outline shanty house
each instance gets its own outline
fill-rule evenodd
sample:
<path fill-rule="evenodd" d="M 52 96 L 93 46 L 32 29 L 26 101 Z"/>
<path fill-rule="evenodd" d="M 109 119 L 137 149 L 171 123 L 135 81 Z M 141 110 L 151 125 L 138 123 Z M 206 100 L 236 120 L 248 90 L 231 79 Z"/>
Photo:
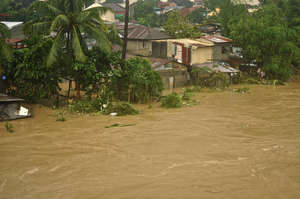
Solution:
<path fill-rule="evenodd" d="M 178 62 L 187 65 L 192 65 L 204 63 L 208 62 L 212 62 L 226 60 L 228 59 L 230 54 L 231 40 L 227 38 L 219 36 L 206 36 L 196 39 L 173 39 L 167 40 L 167 57 L 172 57 Z M 163 40 L 159 42 L 164 42 Z"/>
<path fill-rule="evenodd" d="M 151 28 L 139 25 L 134 25 L 129 27 L 128 34 L 127 52 L 137 55 L 146 56 L 152 56 L 154 52 L 158 55 L 159 55 L 164 52 L 160 52 L 161 46 L 153 42 L 157 40 L 168 39 L 171 37 L 166 34 L 158 29 L 154 28 Z M 167 51 L 165 45 L 165 53 L 164 53 L 166 56 Z"/>

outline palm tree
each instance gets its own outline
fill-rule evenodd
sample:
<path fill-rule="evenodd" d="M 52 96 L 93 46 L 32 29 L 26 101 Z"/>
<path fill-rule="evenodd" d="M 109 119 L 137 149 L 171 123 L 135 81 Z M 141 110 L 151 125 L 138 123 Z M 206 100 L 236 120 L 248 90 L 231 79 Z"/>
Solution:
<path fill-rule="evenodd" d="M 97 47 L 104 51 L 111 51 L 111 43 L 108 38 L 108 29 L 100 17 L 107 9 L 102 7 L 97 7 L 86 10 L 85 5 L 86 0 L 49 0 L 47 1 L 36 1 L 29 7 L 29 11 L 35 15 L 35 19 L 26 24 L 27 31 L 37 32 L 49 35 L 54 35 L 54 41 L 50 51 L 46 62 L 47 66 L 50 66 L 57 62 L 59 55 L 63 54 L 71 60 L 71 65 L 77 62 L 84 62 L 88 59 L 86 55 L 88 48 L 84 38 L 95 39 Z M 75 79 L 77 91 L 77 97 L 80 97 L 80 87 L 79 82 Z"/>
<path fill-rule="evenodd" d="M 0 59 L 3 58 L 6 60 L 10 60 L 11 56 L 11 51 L 10 47 L 6 44 L 6 38 L 9 38 L 10 36 L 10 32 L 8 28 L 5 24 L 1 23 L 0 24 Z M 1 68 L 1 64 L 0 67 L 0 73 L 2 69 Z"/>

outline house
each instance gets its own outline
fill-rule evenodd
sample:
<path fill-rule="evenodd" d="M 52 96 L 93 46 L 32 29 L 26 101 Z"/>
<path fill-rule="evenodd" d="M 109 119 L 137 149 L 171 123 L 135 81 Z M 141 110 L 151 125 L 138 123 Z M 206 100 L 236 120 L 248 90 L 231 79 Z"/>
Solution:
<path fill-rule="evenodd" d="M 136 55 L 145 56 L 151 56 L 156 53 L 158 55 L 162 54 L 161 53 L 165 55 L 165 58 L 167 53 L 166 49 L 166 45 L 163 52 L 160 51 L 161 47 L 160 44 L 154 43 L 157 40 L 170 39 L 168 38 L 172 38 L 160 30 L 156 28 L 150 28 L 142 25 L 134 24 L 129 24 L 128 29 L 128 34 L 127 51 L 132 54 Z M 122 36 L 123 32 L 124 24 L 117 26 L 117 27 Z"/>
<path fill-rule="evenodd" d="M 100 16 L 102 20 L 109 22 L 114 22 L 116 21 L 115 17 L 115 13 L 110 9 L 109 8 L 106 12 L 101 14 Z M 84 9 L 87 10 L 98 7 L 105 7 L 99 3 L 95 1 L 95 3 L 94 3 L 88 7 Z"/>
<path fill-rule="evenodd" d="M 107 7 L 108 8 L 113 12 L 116 19 L 120 19 L 124 17 L 125 15 L 125 8 L 120 5 L 116 3 L 104 3 L 100 4 L 104 7 Z"/>
<path fill-rule="evenodd" d="M 11 37 L 6 40 L 6 43 L 11 44 L 13 48 L 17 49 L 21 49 L 25 47 L 23 43 L 23 41 L 25 38 L 25 36 L 23 32 L 23 26 L 24 26 L 23 22 L 15 22 L 5 21 L 1 21 L 1 23 L 5 24 L 7 26 L 11 33 Z"/>
<path fill-rule="evenodd" d="M 159 42 L 167 42 L 167 57 L 171 57 L 175 59 L 179 63 L 186 65 L 192 65 L 210 62 L 226 60 L 228 59 L 230 54 L 231 48 L 231 40 L 222 36 L 218 36 L 214 35 L 215 36 L 204 36 L 197 39 L 170 39 L 163 41 L 156 41 Z"/>

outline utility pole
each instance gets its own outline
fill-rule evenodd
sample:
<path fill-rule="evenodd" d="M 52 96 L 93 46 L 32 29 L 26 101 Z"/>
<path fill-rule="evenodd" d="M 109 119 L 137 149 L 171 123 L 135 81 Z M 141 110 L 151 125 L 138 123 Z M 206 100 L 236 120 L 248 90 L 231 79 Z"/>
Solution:
<path fill-rule="evenodd" d="M 129 0 L 126 0 L 125 5 L 126 3 L 125 8 L 125 15 L 124 30 L 123 46 L 122 56 L 123 61 L 124 60 L 126 59 L 127 43 L 128 29 L 129 13 Z"/>

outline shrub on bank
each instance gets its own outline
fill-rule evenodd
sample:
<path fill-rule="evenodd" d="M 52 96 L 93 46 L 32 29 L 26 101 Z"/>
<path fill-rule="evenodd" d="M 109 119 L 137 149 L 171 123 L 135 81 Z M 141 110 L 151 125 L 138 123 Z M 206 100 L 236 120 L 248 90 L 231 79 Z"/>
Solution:
<path fill-rule="evenodd" d="M 117 113 L 117 116 L 131 115 L 135 115 L 139 113 L 139 111 L 134 108 L 131 104 L 124 102 L 120 102 L 118 103 L 111 103 L 103 110 L 104 114 Z"/>
<path fill-rule="evenodd" d="M 178 108 L 182 107 L 182 101 L 180 97 L 177 93 L 173 93 L 168 95 L 162 98 L 162 102 L 161 106 L 165 108 Z"/>

